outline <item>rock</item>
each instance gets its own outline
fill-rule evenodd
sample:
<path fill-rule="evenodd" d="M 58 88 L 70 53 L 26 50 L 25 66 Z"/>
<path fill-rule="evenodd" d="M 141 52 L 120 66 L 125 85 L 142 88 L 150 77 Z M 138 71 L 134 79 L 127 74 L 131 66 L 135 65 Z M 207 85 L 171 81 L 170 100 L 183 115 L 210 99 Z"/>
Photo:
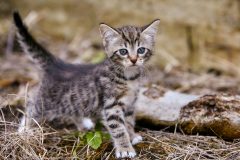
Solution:
<path fill-rule="evenodd" d="M 205 95 L 196 100 L 193 101 L 182 107 L 180 113 L 179 122 L 180 126 L 184 132 L 188 134 L 205 133 L 212 133 L 224 139 L 231 139 L 240 138 L 240 96 L 222 95 Z"/>
<path fill-rule="evenodd" d="M 240 138 L 240 96 L 224 95 L 223 94 L 217 95 L 207 95 L 201 96 L 186 94 L 181 93 L 173 91 L 168 91 L 156 86 L 146 88 L 142 88 L 139 93 L 139 98 L 136 103 L 136 116 L 137 120 L 143 120 L 151 124 L 159 126 L 170 126 L 177 125 L 184 133 L 189 134 L 198 134 L 216 135 L 221 138 L 230 140 Z"/>
<path fill-rule="evenodd" d="M 141 88 L 139 94 L 138 100 L 136 102 L 136 118 L 140 120 L 150 121 L 152 124 L 157 125 L 173 125 L 177 123 L 180 116 L 180 114 L 181 108 L 190 102 L 195 100 L 199 97 L 197 96 L 184 94 L 172 91 L 168 91 L 158 86 L 152 86 L 154 87 L 146 88 Z"/>

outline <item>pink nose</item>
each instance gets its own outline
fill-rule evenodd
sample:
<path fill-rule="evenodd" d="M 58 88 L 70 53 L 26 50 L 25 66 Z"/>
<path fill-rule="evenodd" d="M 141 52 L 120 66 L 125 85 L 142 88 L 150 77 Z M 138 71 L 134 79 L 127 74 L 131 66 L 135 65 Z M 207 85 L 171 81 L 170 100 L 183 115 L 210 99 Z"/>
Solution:
<path fill-rule="evenodd" d="M 137 61 L 137 58 L 131 58 L 130 60 L 134 65 Z"/>

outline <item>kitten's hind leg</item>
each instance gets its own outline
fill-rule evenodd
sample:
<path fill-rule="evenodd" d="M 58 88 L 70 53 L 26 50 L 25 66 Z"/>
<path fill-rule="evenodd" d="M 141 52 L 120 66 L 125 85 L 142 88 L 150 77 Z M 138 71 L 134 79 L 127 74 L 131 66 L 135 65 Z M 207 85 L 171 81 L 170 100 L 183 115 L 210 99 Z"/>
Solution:
<path fill-rule="evenodd" d="M 36 122 L 40 122 L 40 118 L 38 118 L 39 116 L 37 113 L 36 108 L 36 104 L 34 100 L 34 95 L 35 95 L 37 90 L 36 89 L 38 88 L 34 88 L 31 90 L 32 91 L 28 93 L 26 101 L 26 109 L 24 114 L 23 112 L 23 117 L 21 119 L 19 124 L 18 131 L 20 133 L 28 131 L 30 131 L 31 128 L 34 124 L 33 120 L 34 118 Z"/>
<path fill-rule="evenodd" d="M 20 133 L 23 132 L 31 132 L 31 128 L 35 126 L 39 126 L 40 128 L 40 123 L 42 123 L 44 119 L 43 115 L 46 116 L 46 114 L 42 111 L 40 114 L 36 109 L 36 107 L 34 103 L 29 99 L 27 102 L 27 107 L 25 113 L 23 115 L 19 124 L 18 132 Z"/>
<path fill-rule="evenodd" d="M 114 145 L 116 149 L 116 157 L 119 158 L 131 158 L 136 156 L 136 153 L 133 147 L 132 146 L 128 132 L 126 127 L 125 124 L 124 111 L 123 113 L 122 106 L 120 106 L 124 104 L 118 104 L 114 101 L 110 101 L 113 103 L 105 103 L 108 104 L 104 106 L 103 115 L 104 124 L 108 130 L 114 142 Z"/>
<path fill-rule="evenodd" d="M 77 117 L 79 118 L 75 118 L 74 117 L 73 122 L 77 128 L 79 132 L 80 131 L 84 131 L 93 129 L 95 126 L 94 122 L 89 118 L 85 117 Z"/>
<path fill-rule="evenodd" d="M 89 118 L 85 117 L 87 118 L 83 118 L 82 123 L 83 127 L 88 130 L 90 130 L 94 128 L 95 126 L 94 122 Z"/>
<path fill-rule="evenodd" d="M 18 130 L 19 133 L 27 132 L 31 132 L 31 128 L 35 126 L 36 126 L 40 127 L 40 123 L 44 122 L 43 121 L 43 120 L 41 117 L 40 119 L 38 115 L 34 116 L 32 116 L 24 115 L 21 119 Z"/>
<path fill-rule="evenodd" d="M 26 116 L 24 115 L 21 119 L 18 129 L 19 134 L 20 133 L 24 132 L 25 129 L 26 131 Z"/>

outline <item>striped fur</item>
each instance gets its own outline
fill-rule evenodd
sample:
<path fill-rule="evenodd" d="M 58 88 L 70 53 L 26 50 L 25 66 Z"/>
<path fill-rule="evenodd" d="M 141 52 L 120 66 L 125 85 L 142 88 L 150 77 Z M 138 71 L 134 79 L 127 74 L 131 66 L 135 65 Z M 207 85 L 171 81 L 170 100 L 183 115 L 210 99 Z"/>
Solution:
<path fill-rule="evenodd" d="M 27 29 L 23 23 L 22 22 L 20 15 L 16 12 L 14 14 L 14 22 L 18 29 L 18 34 L 19 42 L 24 51 L 25 52 L 31 55 L 30 57 L 31 57 L 39 64 L 41 68 L 46 68 L 54 63 L 55 59 L 56 58 L 46 50 L 39 44 L 35 41 L 35 40 L 29 33 Z"/>
<path fill-rule="evenodd" d="M 24 51 L 30 55 L 38 64 L 42 69 L 44 74 L 40 82 L 39 87 L 35 94 L 31 95 L 26 110 L 26 114 L 21 122 L 20 131 L 33 126 L 35 121 L 39 123 L 60 118 L 61 120 L 70 121 L 75 124 L 78 130 L 89 129 L 94 126 L 91 119 L 94 123 L 96 119 L 101 119 L 111 135 L 116 149 L 116 155 L 118 158 L 129 157 L 134 157 L 136 154 L 131 142 L 135 144 L 142 140 L 141 136 L 134 132 L 134 103 L 137 98 L 138 87 L 137 83 L 138 79 L 141 75 L 141 68 L 144 64 L 151 56 L 153 46 L 157 28 L 159 21 L 155 21 L 146 27 L 138 27 L 126 26 L 118 29 L 114 29 L 104 24 L 99 25 L 107 57 L 103 62 L 95 65 L 78 65 L 68 64 L 56 58 L 39 44 L 34 39 L 27 30 L 22 21 L 18 13 L 14 13 L 14 21 L 18 30 L 18 39 Z M 121 56 L 118 50 L 122 48 L 128 49 L 129 53 L 125 56 Z M 136 51 L 140 47 L 146 47 L 145 54 L 138 55 Z M 134 56 L 138 59 L 131 60 Z"/>

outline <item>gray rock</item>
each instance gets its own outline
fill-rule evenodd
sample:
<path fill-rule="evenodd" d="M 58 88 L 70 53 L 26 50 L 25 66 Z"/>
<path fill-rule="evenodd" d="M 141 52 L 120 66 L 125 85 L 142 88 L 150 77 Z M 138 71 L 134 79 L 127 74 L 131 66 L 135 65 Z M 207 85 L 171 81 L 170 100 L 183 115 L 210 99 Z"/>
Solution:
<path fill-rule="evenodd" d="M 168 126 L 177 125 L 184 133 L 189 134 L 198 134 L 216 135 L 219 137 L 226 139 L 231 139 L 240 138 L 240 96 L 224 95 L 205 95 L 201 96 L 185 94 L 173 91 L 168 91 L 158 86 L 154 86 L 147 88 L 141 88 L 139 94 L 139 98 L 136 103 L 136 116 L 137 120 L 143 120 L 154 125 L 161 126 Z"/>

